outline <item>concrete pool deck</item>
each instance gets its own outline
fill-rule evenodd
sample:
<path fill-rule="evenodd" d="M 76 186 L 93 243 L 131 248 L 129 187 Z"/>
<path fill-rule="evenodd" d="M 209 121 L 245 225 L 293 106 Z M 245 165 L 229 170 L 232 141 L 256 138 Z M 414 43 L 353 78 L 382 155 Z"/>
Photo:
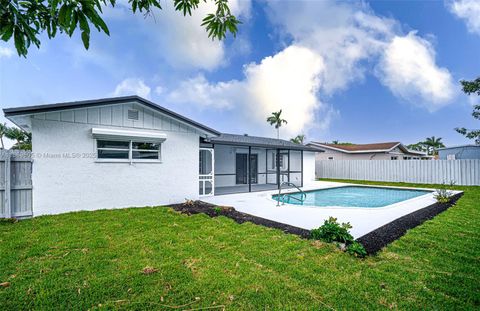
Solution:
<path fill-rule="evenodd" d="M 287 204 L 278 206 L 276 201 L 272 199 L 272 195 L 278 194 L 278 190 L 273 191 L 267 191 L 222 195 L 202 198 L 203 201 L 216 205 L 233 207 L 238 211 L 282 223 L 309 230 L 320 227 L 325 220 L 331 216 L 337 218 L 339 222 L 350 222 L 352 228 L 350 231 L 354 238 L 358 238 L 372 231 L 401 217 L 436 203 L 433 193 L 429 193 L 421 196 L 383 207 L 371 208 L 345 207 L 325 207 L 307 206 Z M 303 191 L 351 185 L 358 186 L 363 185 L 332 182 L 316 181 L 308 184 L 301 188 Z M 435 189 L 421 188 L 389 187 L 393 188 L 434 190 Z M 296 192 L 296 189 L 284 189 L 281 193 Z M 460 193 L 460 191 L 451 191 L 452 194 Z M 378 186 L 384 188 L 389 188 L 386 186 Z"/>

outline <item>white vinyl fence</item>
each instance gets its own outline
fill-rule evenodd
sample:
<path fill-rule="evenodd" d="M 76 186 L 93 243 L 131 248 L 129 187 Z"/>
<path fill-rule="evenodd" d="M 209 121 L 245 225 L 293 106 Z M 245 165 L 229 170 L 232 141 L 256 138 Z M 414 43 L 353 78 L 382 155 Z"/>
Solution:
<path fill-rule="evenodd" d="M 27 151 L 9 150 L 0 150 L 0 218 L 23 217 L 27 217 L 32 215 L 32 162 L 31 153 Z"/>
<path fill-rule="evenodd" d="M 454 182 L 458 185 L 480 185 L 480 160 L 477 159 L 473 160 L 400 160 L 396 161 L 388 160 L 326 160 L 316 161 L 315 173 L 317 178 L 347 179 L 358 180 L 397 182 L 424 183 L 437 184 Z"/>

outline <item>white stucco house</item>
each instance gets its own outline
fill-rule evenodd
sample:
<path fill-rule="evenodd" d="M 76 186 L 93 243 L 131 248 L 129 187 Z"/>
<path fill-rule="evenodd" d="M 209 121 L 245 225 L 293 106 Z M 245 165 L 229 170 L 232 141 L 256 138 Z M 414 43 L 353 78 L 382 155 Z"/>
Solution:
<path fill-rule="evenodd" d="M 33 216 L 73 211 L 140 206 L 152 206 L 182 202 L 186 199 L 198 199 L 204 196 L 243 192 L 277 189 L 283 181 L 289 181 L 299 186 L 315 179 L 315 149 L 283 140 L 222 133 L 185 117 L 138 96 L 121 97 L 4 109 L 5 116 L 22 129 L 32 133 L 33 182 Z"/>
<path fill-rule="evenodd" d="M 433 157 L 427 155 L 427 153 L 408 149 L 407 147 L 400 142 L 391 142 L 362 144 L 332 144 L 316 142 L 312 142 L 305 144 L 308 146 L 317 150 L 316 159 L 317 161 L 326 160 L 424 160 L 433 159 Z"/>

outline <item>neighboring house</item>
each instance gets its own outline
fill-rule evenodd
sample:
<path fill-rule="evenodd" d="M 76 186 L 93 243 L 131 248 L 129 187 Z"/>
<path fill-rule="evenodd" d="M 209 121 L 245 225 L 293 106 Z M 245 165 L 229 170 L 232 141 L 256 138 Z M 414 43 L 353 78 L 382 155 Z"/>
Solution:
<path fill-rule="evenodd" d="M 439 159 L 443 160 L 447 160 L 470 159 L 480 159 L 480 145 L 463 145 L 459 146 L 450 147 L 442 148 L 438 148 L 438 155 Z"/>
<path fill-rule="evenodd" d="M 32 133 L 33 171 L 33 215 L 37 215 L 96 209 L 169 204 L 182 202 L 186 199 L 198 199 L 204 195 L 277 189 L 282 181 L 289 181 L 301 186 L 307 181 L 314 180 L 315 160 L 315 149 L 283 140 L 222 133 L 155 104 L 138 96 L 123 97 L 4 109 L 5 116 L 21 128 Z"/>
<path fill-rule="evenodd" d="M 311 142 L 306 145 L 308 146 L 317 149 L 316 160 L 409 160 L 432 159 L 426 153 L 417 151 L 410 150 L 403 145 L 402 143 L 398 142 L 374 143 L 370 144 L 331 144 L 315 142 Z"/>

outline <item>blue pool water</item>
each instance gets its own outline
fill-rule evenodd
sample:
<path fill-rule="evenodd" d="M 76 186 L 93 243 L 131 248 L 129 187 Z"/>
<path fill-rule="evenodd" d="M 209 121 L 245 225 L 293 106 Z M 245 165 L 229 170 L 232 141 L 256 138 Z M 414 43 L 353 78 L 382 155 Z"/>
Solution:
<path fill-rule="evenodd" d="M 301 199 L 302 193 L 294 193 L 288 196 L 285 196 L 285 203 L 301 205 L 318 206 L 330 206 L 353 207 L 368 207 L 373 208 L 378 207 L 382 207 L 406 200 L 430 193 L 430 191 L 420 190 L 412 190 L 388 188 L 365 187 L 353 186 L 347 186 L 343 187 L 308 191 L 306 191 L 306 198 L 303 203 L 293 198 Z M 278 195 L 274 195 L 273 199 L 277 200 Z"/>

